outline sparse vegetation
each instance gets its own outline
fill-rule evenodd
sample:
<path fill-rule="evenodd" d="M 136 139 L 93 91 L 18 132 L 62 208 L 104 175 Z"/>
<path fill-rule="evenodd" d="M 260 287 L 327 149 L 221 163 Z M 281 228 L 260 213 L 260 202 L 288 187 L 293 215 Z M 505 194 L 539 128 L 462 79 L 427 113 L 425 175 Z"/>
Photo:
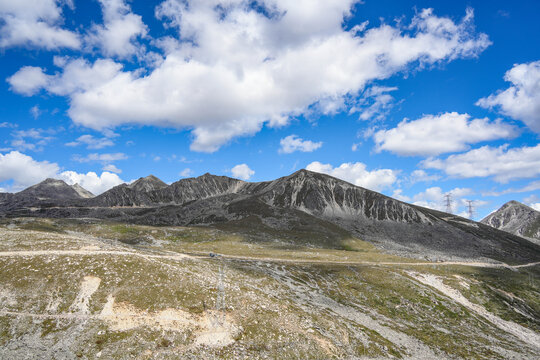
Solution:
<path fill-rule="evenodd" d="M 155 227 L 109 223 L 87 220 L 13 219 L 0 223 L 0 252 L 43 251 L 39 254 L 0 256 L 0 358 L 12 358 L 30 349 L 39 349 L 45 357 L 60 353 L 68 357 L 93 358 L 99 353 L 102 358 L 121 359 L 128 353 L 143 358 L 173 358 L 178 356 L 204 358 L 309 358 L 320 359 L 357 357 L 501 358 L 533 358 L 539 350 L 529 343 L 525 343 L 441 293 L 409 276 L 409 271 L 436 276 L 468 299 L 499 317 L 538 332 L 540 315 L 539 272 L 537 267 L 511 269 L 440 265 L 408 265 L 412 260 L 384 254 L 368 243 L 352 238 L 343 240 L 341 249 L 303 247 L 278 238 L 262 241 L 243 233 L 203 227 Z M 223 273 L 225 308 L 217 312 L 220 267 Z M 99 286 L 93 291 L 81 288 L 84 277 L 100 278 Z M 120 240 L 132 236 L 145 240 L 133 245 Z M 301 259 L 311 259 L 315 263 L 294 263 Z M 74 307 L 77 299 L 87 305 Z M 45 225 L 55 230 L 43 231 Z M 338 264 L 345 259 L 351 263 Z"/>

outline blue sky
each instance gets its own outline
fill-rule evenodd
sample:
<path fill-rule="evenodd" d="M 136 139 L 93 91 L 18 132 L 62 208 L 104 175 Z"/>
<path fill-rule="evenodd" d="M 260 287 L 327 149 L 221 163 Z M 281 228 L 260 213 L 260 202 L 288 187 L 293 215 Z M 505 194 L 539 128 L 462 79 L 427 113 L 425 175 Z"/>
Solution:
<path fill-rule="evenodd" d="M 326 173 L 403 200 L 444 210 L 443 194 L 453 193 L 453 211 L 466 216 L 466 200 L 475 200 L 476 220 L 513 198 L 540 209 L 540 45 L 538 41 L 540 4 L 536 1 L 336 1 L 179 1 L 68 0 L 16 1 L 0 0 L 0 135 L 0 191 L 17 191 L 50 176 L 79 183 L 95 193 L 151 173 L 168 182 L 209 172 L 254 181 L 270 180 L 303 168 Z"/>

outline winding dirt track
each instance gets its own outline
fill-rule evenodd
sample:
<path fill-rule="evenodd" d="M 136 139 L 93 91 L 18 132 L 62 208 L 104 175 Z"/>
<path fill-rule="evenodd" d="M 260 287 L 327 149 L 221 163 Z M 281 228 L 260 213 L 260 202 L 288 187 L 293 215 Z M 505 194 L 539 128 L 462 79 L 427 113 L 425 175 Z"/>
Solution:
<path fill-rule="evenodd" d="M 455 261 L 429 262 L 381 262 L 359 261 L 338 261 L 326 260 L 304 259 L 271 258 L 265 257 L 256 257 L 229 255 L 217 255 L 213 257 L 209 255 L 176 253 L 172 254 L 151 254 L 139 252 L 129 251 L 91 250 L 79 249 L 81 250 L 46 250 L 14 251 L 0 252 L 0 257 L 24 257 L 47 256 L 97 256 L 102 255 L 125 256 L 133 256 L 148 259 L 161 259 L 176 260 L 199 259 L 218 259 L 222 258 L 231 260 L 250 261 L 272 262 L 298 264 L 315 264 L 346 265 L 350 266 L 359 265 L 370 265 L 374 266 L 379 265 L 390 266 L 394 265 L 401 266 L 456 266 L 454 265 L 489 268 L 508 268 L 515 269 L 535 266 L 540 264 L 540 262 L 535 262 L 517 265 L 510 265 L 503 263 L 473 262 Z"/>

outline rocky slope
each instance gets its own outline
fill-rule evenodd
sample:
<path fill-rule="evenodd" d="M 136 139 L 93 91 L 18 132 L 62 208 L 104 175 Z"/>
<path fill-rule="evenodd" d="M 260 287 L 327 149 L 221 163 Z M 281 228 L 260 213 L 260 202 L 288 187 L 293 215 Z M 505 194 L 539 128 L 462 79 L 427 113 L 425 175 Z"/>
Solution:
<path fill-rule="evenodd" d="M 487 258 L 508 262 L 516 262 L 540 260 L 540 247 L 520 237 L 456 216 L 408 204 L 329 176 L 304 170 L 300 170 L 291 175 L 267 182 L 250 183 L 226 177 L 207 174 L 196 178 L 183 179 L 168 186 L 153 176 L 142 178 L 129 185 L 123 184 L 91 199 L 73 198 L 66 202 L 40 203 L 39 207 L 5 201 L 8 205 L 0 206 L 0 214 L 11 217 L 20 216 L 33 216 L 63 218 L 98 218 L 149 225 L 211 225 L 237 232 L 258 234 L 263 238 L 288 238 L 298 243 L 324 246 L 328 248 L 342 248 L 345 240 L 354 237 L 369 241 L 386 250 L 410 256 L 434 258 Z"/>
<path fill-rule="evenodd" d="M 78 193 L 81 198 L 93 198 L 94 196 L 94 194 L 89 191 L 85 189 L 77 183 L 71 186 L 77 193 Z"/>
<path fill-rule="evenodd" d="M 489 215 L 480 222 L 482 223 L 507 232 L 527 238 L 540 245 L 540 213 L 526 205 L 516 201 L 511 201 L 504 204 L 501 208 Z"/>

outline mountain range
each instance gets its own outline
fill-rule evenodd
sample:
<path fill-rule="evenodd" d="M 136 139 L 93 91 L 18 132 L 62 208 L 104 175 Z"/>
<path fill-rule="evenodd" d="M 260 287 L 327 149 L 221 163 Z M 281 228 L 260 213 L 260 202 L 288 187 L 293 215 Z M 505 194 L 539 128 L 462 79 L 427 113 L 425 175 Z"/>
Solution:
<path fill-rule="evenodd" d="M 346 240 L 354 237 L 368 241 L 387 251 L 403 255 L 432 259 L 467 258 L 481 258 L 515 263 L 540 260 L 540 246 L 519 236 L 493 228 L 494 222 L 479 223 L 454 215 L 406 203 L 327 175 L 303 170 L 272 181 L 251 183 L 223 176 L 205 174 L 196 178 L 183 179 L 169 185 L 151 175 L 129 184 L 121 184 L 93 198 L 78 185 L 70 186 L 62 181 L 49 179 L 18 193 L 0 195 L 0 217 L 98 218 L 129 223 L 153 225 L 212 226 L 242 234 L 248 234 L 263 241 L 270 241 L 274 238 L 286 239 L 296 244 L 322 246 L 330 248 L 343 248 Z"/>

